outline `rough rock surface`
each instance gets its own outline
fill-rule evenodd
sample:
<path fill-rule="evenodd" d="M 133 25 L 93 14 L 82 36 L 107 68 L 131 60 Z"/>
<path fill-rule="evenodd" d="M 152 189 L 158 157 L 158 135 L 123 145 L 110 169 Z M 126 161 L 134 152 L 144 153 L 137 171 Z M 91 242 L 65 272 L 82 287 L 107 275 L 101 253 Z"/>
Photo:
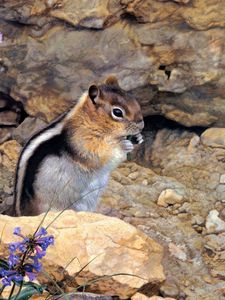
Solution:
<path fill-rule="evenodd" d="M 152 125 L 153 116 L 146 118 L 145 143 L 132 155 L 144 168 L 133 163 L 122 164 L 112 175 L 112 179 L 97 211 L 110 215 L 119 217 L 132 224 L 163 245 L 165 250 L 163 263 L 167 279 L 160 288 L 160 296 L 182 300 L 223 300 L 225 296 L 224 271 L 225 253 L 224 249 L 225 241 L 224 225 L 225 219 L 225 151 L 224 129 L 225 125 L 224 85 L 225 81 L 224 31 L 225 23 L 225 7 L 223 1 L 209 0 L 142 0 L 96 0 L 90 5 L 90 1 L 56 0 L 47 1 L 3 0 L 0 5 L 0 31 L 3 35 L 3 40 L 0 44 L 0 186 L 0 211 L 12 204 L 13 181 L 15 164 L 21 145 L 36 130 L 70 106 L 93 81 L 101 81 L 106 74 L 113 73 L 118 76 L 121 86 L 135 94 L 142 105 L 144 116 L 157 115 L 155 120 L 156 128 Z M 195 126 L 188 130 L 174 122 L 171 126 L 165 118 L 175 121 L 188 127 Z M 163 123 L 160 115 L 165 117 Z"/>
<path fill-rule="evenodd" d="M 98 291 L 103 294 L 127 298 L 133 294 L 144 285 L 157 286 L 165 279 L 161 262 L 163 253 L 160 245 L 140 231 L 134 227 L 116 218 L 109 217 L 98 214 L 90 213 L 77 213 L 67 210 L 56 219 L 48 229 L 48 234 L 53 234 L 55 238 L 55 242 L 54 246 L 50 247 L 45 258 L 45 271 L 51 275 L 56 268 L 68 266 L 66 268 L 69 275 L 73 277 L 75 281 L 78 285 L 82 285 L 97 277 L 114 275 L 112 278 L 103 279 L 96 282 L 87 288 L 91 291 Z M 6 245 L 14 240 L 18 240 L 13 235 L 13 228 L 17 226 L 21 227 L 25 235 L 33 233 L 43 218 L 43 215 L 35 217 L 26 217 L 14 218 L 7 216 L 0 216 L 0 232 L 4 231 L 2 237 L 2 244 Z M 49 225 L 59 214 L 58 212 L 50 212 L 44 220 L 43 226 Z M 76 273 L 87 264 L 88 264 L 80 274 L 76 276 Z M 120 273 L 129 274 L 127 275 L 115 275 Z"/>
<path fill-rule="evenodd" d="M 142 167 L 130 162 L 122 165 L 112 174 L 112 179 L 100 205 L 99 210 L 107 214 L 118 216 L 136 226 L 165 246 L 166 252 L 164 263 L 167 279 L 160 289 L 163 296 L 192 300 L 197 299 L 205 300 L 224 299 L 224 271 L 225 257 L 224 247 L 225 193 L 224 184 L 220 179 L 224 171 L 224 149 L 205 146 L 201 141 L 199 133 L 182 129 L 162 129 L 155 134 L 154 138 L 146 132 L 145 144 L 139 151 L 141 155 L 140 163 L 151 166 L 151 169 Z M 163 207 L 158 203 L 160 195 L 169 190 L 183 196 L 182 201 L 170 201 Z M 137 159 L 140 154 L 137 152 Z"/>
<path fill-rule="evenodd" d="M 0 31 L 3 35 L 3 40 L 0 45 L 0 65 L 1 79 L 0 86 L 1 106 L 9 98 L 23 103 L 26 111 L 32 116 L 38 116 L 49 121 L 72 104 L 93 80 L 100 80 L 109 72 L 117 75 L 123 88 L 133 92 L 142 104 L 145 115 L 159 114 L 188 126 L 225 126 L 224 88 L 225 79 L 225 58 L 223 54 L 225 45 L 224 33 L 225 21 L 225 10 L 223 1 L 209 0 L 180 0 L 168 1 L 146 0 L 97 0 L 92 3 L 88 1 L 58 0 L 47 1 L 3 0 L 0 7 Z"/>
<path fill-rule="evenodd" d="M 113 172 L 109 186 L 99 206 L 98 211 L 112 216 L 116 216 L 130 223 L 141 230 L 164 246 L 165 252 L 163 263 L 166 276 L 166 280 L 160 288 L 160 295 L 177 299 L 197 300 L 224 300 L 224 270 L 225 254 L 224 249 L 225 239 L 223 229 L 225 218 L 225 195 L 224 182 L 221 178 L 225 174 L 224 163 L 225 149 L 203 145 L 201 138 L 202 131 L 188 131 L 182 128 L 164 129 L 153 132 L 145 132 L 145 144 L 136 151 L 136 156 L 140 163 L 150 166 L 151 168 L 142 167 L 132 162 L 125 163 Z M 0 194 L 3 201 L 2 206 L 9 206 L 12 192 L 11 184 L 14 168 L 8 169 L 4 166 L 0 168 Z M 168 190 L 183 197 L 181 201 L 170 201 L 164 206 L 160 206 L 158 202 L 159 196 L 164 192 Z M 9 148 L 9 145 L 18 145 L 14 140 L 1 145 L 1 157 L 8 157 L 7 151 L 12 152 L 13 147 Z M 15 150 L 14 159 L 19 154 Z"/>
<path fill-rule="evenodd" d="M 137 293 L 131 297 L 131 300 L 164 300 L 162 299 L 167 300 L 176 300 L 173 298 L 163 298 L 159 296 L 156 296 L 148 297 L 140 293 Z"/>
<path fill-rule="evenodd" d="M 225 148 L 225 128 L 209 128 L 202 133 L 201 137 L 201 141 L 204 145 L 215 148 Z"/>

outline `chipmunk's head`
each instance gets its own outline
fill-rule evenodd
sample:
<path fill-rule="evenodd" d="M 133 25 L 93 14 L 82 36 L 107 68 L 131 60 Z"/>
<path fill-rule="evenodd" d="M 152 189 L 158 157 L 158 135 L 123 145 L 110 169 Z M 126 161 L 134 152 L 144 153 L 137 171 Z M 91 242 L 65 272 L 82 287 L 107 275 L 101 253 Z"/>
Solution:
<path fill-rule="evenodd" d="M 88 96 L 98 114 L 99 120 L 102 124 L 103 128 L 109 128 L 112 134 L 116 135 L 119 137 L 134 136 L 141 132 L 144 126 L 143 116 L 142 115 L 140 106 L 136 99 L 127 92 L 121 89 L 115 76 L 110 76 L 105 80 L 104 84 L 98 85 L 90 85 L 88 92 Z"/>

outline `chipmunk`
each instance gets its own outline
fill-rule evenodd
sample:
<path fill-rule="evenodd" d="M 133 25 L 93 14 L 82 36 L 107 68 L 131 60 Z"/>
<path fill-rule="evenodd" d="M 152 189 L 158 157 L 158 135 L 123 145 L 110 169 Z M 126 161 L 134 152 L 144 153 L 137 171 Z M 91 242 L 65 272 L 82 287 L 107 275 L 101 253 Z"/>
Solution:
<path fill-rule="evenodd" d="M 107 184 L 111 171 L 126 159 L 126 155 L 133 150 L 134 146 L 128 136 L 135 138 L 139 144 L 143 141 L 141 131 L 144 126 L 143 117 L 138 102 L 126 92 L 120 88 L 116 77 L 110 75 L 102 85 L 91 85 L 88 90 L 81 97 L 76 105 L 70 110 L 62 115 L 45 128 L 32 136 L 23 149 L 19 158 L 16 172 L 14 198 L 13 215 L 36 215 L 48 210 L 49 208 L 59 210 L 71 208 L 77 211 L 95 211 L 100 196 Z"/>

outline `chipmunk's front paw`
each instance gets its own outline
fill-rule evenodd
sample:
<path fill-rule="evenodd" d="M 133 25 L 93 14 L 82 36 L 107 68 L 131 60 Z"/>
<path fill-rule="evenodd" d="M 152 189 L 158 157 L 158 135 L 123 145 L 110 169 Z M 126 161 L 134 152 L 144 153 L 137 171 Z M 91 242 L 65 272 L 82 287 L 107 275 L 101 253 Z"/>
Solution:
<path fill-rule="evenodd" d="M 141 133 L 139 133 L 135 135 L 135 137 L 137 141 L 138 145 L 139 144 L 143 143 L 144 139 L 143 141 L 143 137 Z"/>
<path fill-rule="evenodd" d="M 130 140 L 125 139 L 125 140 L 120 141 L 121 148 L 127 153 L 131 152 L 134 148 L 134 146 Z"/>

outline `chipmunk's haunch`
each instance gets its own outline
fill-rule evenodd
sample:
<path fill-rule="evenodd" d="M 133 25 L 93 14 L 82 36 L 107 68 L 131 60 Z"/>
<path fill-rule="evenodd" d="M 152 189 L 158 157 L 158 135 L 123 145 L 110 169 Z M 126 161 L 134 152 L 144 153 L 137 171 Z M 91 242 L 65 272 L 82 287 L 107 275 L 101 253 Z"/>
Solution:
<path fill-rule="evenodd" d="M 50 206 L 54 209 L 72 208 L 78 211 L 83 210 L 95 210 L 100 195 L 107 183 L 111 171 L 121 162 L 126 159 L 126 154 L 132 151 L 133 145 L 128 136 L 134 136 L 139 144 L 143 141 L 140 133 L 144 125 L 139 103 L 120 88 L 115 77 L 110 76 L 104 84 L 98 86 L 94 85 L 90 86 L 88 92 L 84 93 L 73 109 L 61 116 L 47 127 L 36 134 L 26 144 L 19 158 L 16 175 L 13 215 L 35 215 L 47 210 Z"/>

